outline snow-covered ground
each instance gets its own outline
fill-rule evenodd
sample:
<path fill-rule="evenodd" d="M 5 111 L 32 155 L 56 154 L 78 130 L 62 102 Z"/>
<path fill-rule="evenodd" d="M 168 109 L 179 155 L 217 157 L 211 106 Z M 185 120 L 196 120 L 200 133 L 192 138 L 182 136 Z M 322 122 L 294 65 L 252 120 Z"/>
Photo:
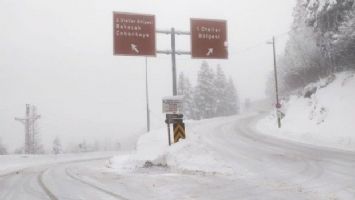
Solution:
<path fill-rule="evenodd" d="M 187 139 L 169 147 L 165 130 L 158 130 L 146 134 L 139 139 L 136 152 L 130 153 L 117 153 L 115 157 L 108 160 L 99 155 L 97 160 L 93 154 L 83 155 L 62 155 L 56 162 L 53 156 L 34 156 L 23 158 L 19 156 L 1 156 L 0 164 L 14 170 L 17 166 L 21 167 L 32 166 L 12 173 L 0 176 L 0 199 L 9 200 L 68 199 L 106 200 L 110 199 L 143 200 L 173 200 L 177 199 L 190 200 L 228 200 L 232 199 L 267 200 L 283 199 L 296 200 L 304 199 L 325 200 L 337 199 L 351 200 L 355 198 L 354 180 L 355 153 L 334 150 L 310 145 L 306 145 L 261 134 L 255 131 L 255 122 L 260 119 L 260 114 L 255 113 L 246 115 L 204 120 L 197 122 L 187 122 Z M 72 158 L 74 162 L 67 160 Z"/>
<path fill-rule="evenodd" d="M 344 72 L 338 74 L 334 77 L 330 77 L 322 80 L 305 88 L 302 94 L 291 96 L 289 100 L 283 104 L 283 111 L 286 115 L 282 120 L 282 127 L 278 130 L 274 111 L 258 123 L 257 127 L 260 132 L 283 138 L 291 139 L 311 144 L 343 149 L 348 150 L 355 150 L 355 76 L 353 72 Z M 307 92 L 312 95 L 308 98 L 305 97 Z"/>
<path fill-rule="evenodd" d="M 298 200 L 303 199 L 342 199 L 346 200 L 354 199 L 354 178 L 349 178 L 354 176 L 354 153 L 339 151 L 277 138 L 256 132 L 255 125 L 261 116 L 257 113 L 246 114 L 246 115 L 187 122 L 187 139 L 169 147 L 166 130 L 164 129 L 147 133 L 140 138 L 137 144 L 137 151 L 127 155 L 119 155 L 112 158 L 106 163 L 107 169 L 102 168 L 98 171 L 94 169 L 90 174 L 98 174 L 94 180 L 101 182 L 105 180 L 108 186 L 129 199 L 226 199 L 263 199 L 267 200 L 284 199 Z"/>
<path fill-rule="evenodd" d="M 0 176 L 9 173 L 26 168 L 38 166 L 58 163 L 74 161 L 92 159 L 107 157 L 114 155 L 119 153 L 117 152 L 94 152 L 92 153 L 67 154 L 49 155 L 0 155 Z"/>

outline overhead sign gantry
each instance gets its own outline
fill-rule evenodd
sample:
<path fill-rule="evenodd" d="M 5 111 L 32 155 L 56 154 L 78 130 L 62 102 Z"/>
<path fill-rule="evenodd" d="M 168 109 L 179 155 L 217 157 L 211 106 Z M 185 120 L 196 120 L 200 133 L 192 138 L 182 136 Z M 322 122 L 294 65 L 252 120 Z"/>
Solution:
<path fill-rule="evenodd" d="M 173 28 L 169 30 L 156 30 L 155 23 L 155 16 L 153 15 L 140 14 L 121 12 L 113 12 L 113 31 L 114 55 L 139 56 L 156 56 L 157 53 L 164 54 L 171 54 L 172 62 L 173 98 L 168 98 L 163 100 L 163 112 L 167 113 L 166 118 L 166 122 L 168 126 L 169 144 L 171 144 L 170 137 L 170 125 L 172 122 L 174 129 L 174 142 L 178 142 L 180 139 L 185 138 L 185 126 L 183 122 L 183 113 L 179 112 L 181 111 L 182 100 L 177 100 L 176 67 L 176 55 L 191 55 L 192 58 L 211 59 L 228 59 L 227 26 L 227 22 L 224 20 L 198 19 L 194 18 L 190 19 L 190 32 L 186 31 L 178 31 Z M 175 49 L 175 35 L 187 35 L 191 37 L 191 51 L 179 51 Z M 165 34 L 169 34 L 171 37 L 171 50 L 156 50 L 156 33 Z M 147 114 L 149 109 L 147 105 Z M 149 122 L 149 116 L 147 120 Z"/>

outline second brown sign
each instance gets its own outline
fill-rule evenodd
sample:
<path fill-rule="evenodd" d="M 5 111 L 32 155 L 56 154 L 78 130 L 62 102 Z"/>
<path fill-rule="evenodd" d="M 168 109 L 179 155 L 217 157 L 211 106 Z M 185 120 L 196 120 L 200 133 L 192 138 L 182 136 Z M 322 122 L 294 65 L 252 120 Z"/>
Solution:
<path fill-rule="evenodd" d="M 190 25 L 191 31 L 191 53 L 193 58 L 227 59 L 228 57 L 227 31 L 227 24 L 225 20 L 217 20 L 195 19 L 191 19 Z"/>

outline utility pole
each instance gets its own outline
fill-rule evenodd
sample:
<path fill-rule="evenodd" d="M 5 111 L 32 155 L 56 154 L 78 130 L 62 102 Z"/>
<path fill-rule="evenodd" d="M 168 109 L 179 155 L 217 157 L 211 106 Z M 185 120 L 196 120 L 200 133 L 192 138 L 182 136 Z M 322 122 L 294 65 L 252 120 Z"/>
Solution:
<path fill-rule="evenodd" d="M 32 113 L 32 115 L 30 115 L 31 111 L 31 107 L 30 104 L 26 104 L 26 116 L 23 118 L 15 118 L 15 120 L 21 122 L 25 127 L 25 138 L 24 153 L 27 154 L 32 154 L 34 153 L 34 149 L 35 123 L 40 117 L 40 115 L 35 114 L 37 113 Z"/>
<path fill-rule="evenodd" d="M 151 131 L 150 130 L 150 116 L 149 101 L 148 85 L 148 60 L 146 56 L 145 60 L 146 72 L 146 105 L 147 121 L 147 132 Z"/>
<path fill-rule="evenodd" d="M 273 35 L 272 42 L 273 43 L 268 42 L 268 44 L 272 44 L 273 46 L 273 52 L 274 70 L 275 87 L 276 97 L 276 114 L 277 118 L 278 128 L 281 128 L 281 110 L 280 112 L 281 105 L 279 101 L 279 96 L 278 83 L 277 70 L 276 55 L 275 38 Z"/>

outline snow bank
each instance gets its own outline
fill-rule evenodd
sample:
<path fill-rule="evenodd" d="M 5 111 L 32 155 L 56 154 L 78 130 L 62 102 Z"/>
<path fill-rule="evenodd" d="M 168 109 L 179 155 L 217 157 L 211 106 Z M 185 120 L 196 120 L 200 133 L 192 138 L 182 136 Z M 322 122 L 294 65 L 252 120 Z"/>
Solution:
<path fill-rule="evenodd" d="M 272 134 L 276 136 L 313 144 L 326 146 L 348 150 L 355 150 L 355 78 L 354 73 L 348 72 L 343 72 L 327 79 L 322 80 L 315 84 L 311 84 L 305 88 L 302 95 L 291 96 L 289 100 L 283 105 L 285 116 L 282 120 L 282 128 L 278 130 L 274 112 L 258 123 L 257 127 L 260 132 L 267 134 Z"/>
<path fill-rule="evenodd" d="M 221 160 L 216 158 L 208 148 L 201 143 L 201 136 L 192 131 L 192 126 L 196 126 L 200 123 L 189 122 L 185 125 L 188 132 L 188 138 L 177 143 L 169 147 L 168 142 L 167 130 L 165 129 L 158 130 L 147 133 L 138 139 L 137 147 L 137 151 L 133 153 L 114 157 L 108 161 L 107 166 L 108 167 L 119 173 L 129 173 L 143 168 L 158 167 L 166 169 L 172 172 L 186 173 L 219 174 L 231 174 L 234 172 Z"/>

